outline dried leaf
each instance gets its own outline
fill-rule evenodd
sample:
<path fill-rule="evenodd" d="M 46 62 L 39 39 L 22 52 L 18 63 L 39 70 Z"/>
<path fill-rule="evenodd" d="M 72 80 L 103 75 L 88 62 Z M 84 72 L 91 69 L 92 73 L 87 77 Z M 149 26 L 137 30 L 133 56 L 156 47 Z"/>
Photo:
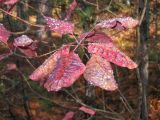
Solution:
<path fill-rule="evenodd" d="M 30 79 L 35 81 L 40 80 L 46 77 L 48 77 L 48 76 L 51 72 L 55 66 L 56 63 L 58 59 L 62 56 L 66 54 L 69 54 L 69 46 L 62 46 L 62 48 L 59 48 L 61 49 L 51 55 L 48 59 L 45 60 L 43 64 L 36 69 L 29 77 Z"/>
<path fill-rule="evenodd" d="M 55 66 L 55 67 L 49 76 L 48 80 L 47 81 L 44 85 L 45 88 L 49 91 L 57 91 L 64 87 L 68 87 L 72 85 L 81 74 L 83 74 L 84 70 L 85 70 L 85 66 L 80 59 L 78 55 L 72 52 L 71 53 L 67 55 L 63 55 L 58 61 Z"/>
<path fill-rule="evenodd" d="M 91 84 L 97 86 L 101 88 L 109 91 L 113 91 L 113 90 L 117 89 L 117 86 L 116 82 L 114 78 L 113 71 L 109 62 L 105 59 L 97 55 L 93 54 L 89 61 L 87 62 L 86 69 L 84 73 L 84 78 Z"/>
<path fill-rule="evenodd" d="M 137 67 L 137 64 L 135 63 L 127 56 L 112 44 L 95 43 L 94 43 L 89 43 L 88 48 L 88 52 L 90 53 L 99 55 L 104 58 L 110 62 L 111 62 L 117 65 L 124 67 L 128 67 L 129 69 L 133 69 Z"/>
<path fill-rule="evenodd" d="M 76 0 L 72 0 L 74 1 L 71 3 L 67 12 L 67 14 L 65 18 L 65 20 L 69 20 L 71 16 L 71 15 L 77 6 L 77 4 Z"/>
<path fill-rule="evenodd" d="M 19 37 L 18 36 L 15 40 L 14 38 L 14 43 L 12 44 L 16 47 L 25 47 L 32 44 L 33 42 L 33 40 L 28 37 L 29 36 L 23 35 Z"/>
<path fill-rule="evenodd" d="M 8 39 L 10 35 L 10 32 L 6 30 L 6 29 L 3 24 L 0 23 L 0 41 L 6 44 L 7 44 Z"/>
<path fill-rule="evenodd" d="M 57 20 L 53 18 L 49 17 L 44 17 L 46 21 L 49 28 L 54 31 L 61 34 L 62 35 L 71 33 L 69 34 L 72 34 L 74 30 L 74 24 L 70 23 L 71 22 L 66 22 L 61 20 Z"/>
<path fill-rule="evenodd" d="M 65 116 L 62 120 L 71 120 L 73 118 L 74 114 L 74 112 L 67 112 Z"/>
<path fill-rule="evenodd" d="M 84 112 L 93 116 L 93 115 L 97 112 L 92 109 L 82 106 L 83 107 L 81 107 L 78 109 Z"/>
<path fill-rule="evenodd" d="M 122 30 L 132 28 L 136 26 L 137 24 L 138 26 L 138 20 L 134 19 L 131 17 L 126 17 L 122 18 L 115 18 L 107 20 L 105 20 L 101 22 L 96 25 L 96 28 L 100 28 L 98 27 L 103 28 L 109 28 L 113 29 Z"/>

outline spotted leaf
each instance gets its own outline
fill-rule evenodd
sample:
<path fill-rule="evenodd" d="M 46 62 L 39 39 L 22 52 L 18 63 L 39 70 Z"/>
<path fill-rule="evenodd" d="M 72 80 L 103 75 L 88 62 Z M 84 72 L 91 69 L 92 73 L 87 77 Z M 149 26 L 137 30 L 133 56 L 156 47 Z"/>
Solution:
<path fill-rule="evenodd" d="M 125 17 L 123 18 L 112 18 L 114 19 L 105 20 L 101 22 L 96 25 L 96 28 L 100 28 L 98 27 L 103 28 L 109 28 L 113 29 L 122 30 L 135 27 L 137 24 L 138 26 L 138 20 L 134 19 L 131 17 Z"/>
<path fill-rule="evenodd" d="M 19 37 L 18 36 L 15 40 L 14 38 L 14 42 L 13 45 L 17 47 L 25 47 L 32 44 L 33 42 L 33 40 L 28 37 L 29 36 L 23 35 Z"/>
<path fill-rule="evenodd" d="M 53 70 L 49 76 L 49 77 L 45 84 L 44 85 L 45 88 L 49 91 L 57 91 L 64 87 L 68 87 L 72 85 L 81 74 L 83 74 L 84 70 L 85 70 L 85 66 L 81 61 L 78 55 L 72 52 L 71 53 L 67 55 L 63 55 L 57 62 Z"/>
<path fill-rule="evenodd" d="M 99 55 L 104 58 L 110 62 L 111 62 L 117 65 L 124 67 L 128 67 L 129 69 L 133 69 L 137 67 L 137 64 L 135 63 L 127 56 L 117 48 L 111 44 L 95 43 L 89 43 L 88 48 L 88 52 L 90 53 Z"/>
<path fill-rule="evenodd" d="M 61 20 L 57 20 L 53 18 L 49 17 L 44 17 L 46 21 L 49 28 L 54 31 L 62 35 L 66 34 L 70 34 L 68 33 L 72 34 L 74 30 L 74 24 L 70 23 L 71 22 L 66 22 Z"/>
<path fill-rule="evenodd" d="M 40 80 L 46 77 L 48 77 L 51 72 L 55 66 L 56 63 L 58 59 L 62 56 L 66 54 L 69 54 L 69 46 L 62 46 L 62 48 L 59 48 L 61 49 L 51 55 L 48 59 L 45 60 L 43 64 L 36 69 L 29 77 L 30 79 L 35 81 Z"/>
<path fill-rule="evenodd" d="M 72 0 L 74 1 L 70 4 L 68 11 L 67 9 L 67 14 L 65 18 L 65 20 L 69 20 L 71 16 L 71 15 L 77 6 L 77 4 L 76 0 Z"/>
<path fill-rule="evenodd" d="M 113 90 L 117 89 L 117 84 L 114 78 L 113 71 L 110 64 L 107 60 L 103 58 L 98 55 L 93 54 L 89 61 L 87 62 L 86 69 L 84 73 L 84 78 L 91 84 L 95 86 L 97 86 L 101 88 L 109 91 L 113 91 Z"/>
<path fill-rule="evenodd" d="M 6 30 L 6 29 L 3 24 L 0 23 L 0 41 L 6 44 L 7 44 L 8 39 L 10 35 L 10 32 Z"/>

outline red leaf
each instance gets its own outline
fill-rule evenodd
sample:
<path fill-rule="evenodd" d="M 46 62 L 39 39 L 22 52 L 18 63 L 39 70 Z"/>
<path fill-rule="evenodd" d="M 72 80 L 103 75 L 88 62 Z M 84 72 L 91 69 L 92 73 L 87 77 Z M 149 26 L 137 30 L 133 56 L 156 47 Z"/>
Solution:
<path fill-rule="evenodd" d="M 34 81 L 40 80 L 46 77 L 48 77 L 48 76 L 51 72 L 55 66 L 55 65 L 57 61 L 62 55 L 69 54 L 69 46 L 63 46 L 62 48 L 53 54 L 47 59 L 45 60 L 43 64 L 36 69 L 29 77 L 31 80 L 36 80 Z"/>
<path fill-rule="evenodd" d="M 3 26 L 4 25 L 0 23 L 0 41 L 6 44 L 7 44 L 8 39 L 10 35 L 10 32 L 6 30 L 7 29 Z"/>
<path fill-rule="evenodd" d="M 38 45 L 38 41 L 34 40 L 36 41 L 34 41 L 27 36 L 25 35 L 21 35 L 23 36 L 17 37 L 18 38 L 14 39 L 14 41 L 13 45 L 19 49 L 23 54 L 29 57 L 33 57 L 37 56 L 36 48 L 37 49 L 38 48 L 37 43 Z"/>
<path fill-rule="evenodd" d="M 74 24 L 60 20 L 57 20 L 50 17 L 44 17 L 46 21 L 49 28 L 54 31 L 63 35 L 64 34 L 68 34 L 68 33 L 72 34 L 74 30 Z"/>
<path fill-rule="evenodd" d="M 124 67 L 128 67 L 129 69 L 133 69 L 137 67 L 137 64 L 135 63 L 127 56 L 117 48 L 111 44 L 94 43 L 89 43 L 88 48 L 88 52 L 90 53 L 99 55 L 104 58 L 108 60 L 108 61 L 120 66 Z"/>
<path fill-rule="evenodd" d="M 97 55 L 92 55 L 92 56 L 88 62 L 87 61 L 86 69 L 84 73 L 84 78 L 91 84 L 97 86 L 101 88 L 109 91 L 113 91 L 113 90 L 117 89 L 117 85 L 115 80 L 114 78 L 113 71 L 109 62 L 105 59 Z"/>
<path fill-rule="evenodd" d="M 99 28 L 99 27 L 102 28 L 110 28 L 115 29 L 122 30 L 135 27 L 138 23 L 138 20 L 136 20 L 131 17 L 125 17 L 123 18 L 115 18 L 107 20 L 105 20 L 97 24 L 96 27 Z"/>
<path fill-rule="evenodd" d="M 83 106 L 78 109 L 88 114 L 93 115 L 97 112 L 89 108 Z"/>
<path fill-rule="evenodd" d="M 107 35 L 103 32 L 87 32 L 89 33 L 84 33 L 80 35 L 80 39 L 84 39 L 84 36 L 86 40 L 90 42 L 101 43 L 112 43 L 112 39 Z"/>
<path fill-rule="evenodd" d="M 8 1 L 4 2 L 4 4 L 8 5 L 12 5 L 18 2 L 18 0 L 6 0 Z"/>
<path fill-rule="evenodd" d="M 73 118 L 74 114 L 74 112 L 67 112 L 65 116 L 62 120 L 71 120 Z"/>
<path fill-rule="evenodd" d="M 44 85 L 45 88 L 49 91 L 57 91 L 64 87 L 68 87 L 72 85 L 81 74 L 83 74 L 84 70 L 85 70 L 85 66 L 81 61 L 78 55 L 72 52 L 71 53 L 67 55 L 63 55 L 57 62 L 47 81 Z"/>
<path fill-rule="evenodd" d="M 12 51 L 10 51 L 6 53 L 0 55 L 0 61 L 8 57 L 13 54 Z"/>
<path fill-rule="evenodd" d="M 25 47 L 31 45 L 33 42 L 33 40 L 28 37 L 29 36 L 23 35 L 19 37 L 18 36 L 15 40 L 14 38 L 14 43 L 12 44 L 16 47 Z"/>
<path fill-rule="evenodd" d="M 69 20 L 71 16 L 71 15 L 77 6 L 77 4 L 76 0 L 72 0 L 74 1 L 71 3 L 67 12 L 67 14 L 65 18 L 65 20 Z"/>

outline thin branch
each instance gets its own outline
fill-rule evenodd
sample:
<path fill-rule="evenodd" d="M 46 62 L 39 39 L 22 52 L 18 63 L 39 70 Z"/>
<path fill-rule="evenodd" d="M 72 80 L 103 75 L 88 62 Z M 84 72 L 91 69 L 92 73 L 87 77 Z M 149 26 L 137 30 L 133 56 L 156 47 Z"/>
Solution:
<path fill-rule="evenodd" d="M 42 28 L 44 28 L 44 25 L 37 25 L 39 24 L 35 25 L 17 16 L 15 16 L 10 13 L 6 11 L 1 8 L 0 7 L 0 11 L 4 12 L 5 14 L 10 15 L 10 16 L 15 18 L 24 23 L 31 26 Z"/>

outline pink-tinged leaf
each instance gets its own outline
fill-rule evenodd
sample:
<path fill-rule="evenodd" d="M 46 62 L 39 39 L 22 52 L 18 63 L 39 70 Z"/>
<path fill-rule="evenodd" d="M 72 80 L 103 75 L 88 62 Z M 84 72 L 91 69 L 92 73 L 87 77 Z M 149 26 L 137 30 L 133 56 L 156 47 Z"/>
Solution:
<path fill-rule="evenodd" d="M 95 110 L 94 110 L 83 106 L 78 109 L 84 112 L 93 116 L 96 112 Z"/>
<path fill-rule="evenodd" d="M 74 1 L 71 3 L 67 12 L 67 14 L 65 18 L 65 20 L 69 20 L 71 16 L 71 15 L 77 6 L 77 4 L 76 0 L 72 0 Z"/>
<path fill-rule="evenodd" d="M 7 44 L 8 39 L 10 35 L 10 32 L 6 30 L 7 29 L 3 26 L 4 25 L 0 23 L 0 41 L 6 44 Z"/>
<path fill-rule="evenodd" d="M 6 66 L 7 70 L 16 70 L 17 68 L 16 64 L 12 63 L 8 63 Z"/>
<path fill-rule="evenodd" d="M 8 5 L 12 5 L 18 2 L 18 0 L 6 0 L 8 1 L 4 2 L 4 4 Z"/>
<path fill-rule="evenodd" d="M 49 17 L 44 17 L 46 21 L 49 28 L 54 31 L 62 35 L 66 34 L 70 34 L 68 33 L 72 34 L 74 30 L 74 24 L 70 23 L 71 22 L 66 22 L 61 20 L 57 20 L 53 18 Z"/>
<path fill-rule="evenodd" d="M 106 44 L 111 43 L 112 43 L 112 39 L 107 35 L 103 32 L 87 32 L 89 33 L 84 33 L 80 35 L 80 39 L 83 39 L 85 36 L 86 41 L 97 43 L 108 43 Z"/>
<path fill-rule="evenodd" d="M 37 54 L 36 50 L 38 47 L 38 41 L 36 40 L 34 41 L 27 36 L 25 35 L 21 35 L 23 36 L 17 37 L 18 38 L 14 39 L 14 43 L 12 44 L 20 50 L 20 52 L 29 57 L 33 57 L 37 56 Z"/>
<path fill-rule="evenodd" d="M 36 57 L 37 56 L 37 52 L 36 51 L 31 49 L 28 47 L 22 48 L 18 47 L 18 48 L 20 51 L 20 52 L 29 57 Z"/>
<path fill-rule="evenodd" d="M 94 43 L 89 43 L 88 48 L 88 52 L 90 53 L 99 55 L 104 58 L 108 60 L 108 61 L 120 66 L 124 67 L 128 67 L 129 69 L 133 69 L 137 67 L 137 64 L 135 63 L 127 56 L 117 48 L 111 44 Z"/>
<path fill-rule="evenodd" d="M 0 61 L 8 57 L 14 53 L 11 51 L 8 52 L 0 55 Z"/>
<path fill-rule="evenodd" d="M 80 59 L 78 55 L 72 52 L 71 53 L 67 55 L 63 55 L 57 62 L 53 70 L 49 76 L 49 77 L 45 84 L 44 85 L 45 88 L 49 91 L 57 91 L 63 88 L 64 87 L 68 87 L 72 85 L 81 74 L 83 74 L 84 70 L 85 70 L 85 66 Z"/>
<path fill-rule="evenodd" d="M 67 112 L 63 119 L 61 120 L 72 120 L 73 116 L 74 116 L 74 112 Z"/>
<path fill-rule="evenodd" d="M 94 36 L 95 32 L 94 30 L 93 32 L 89 32 L 83 33 L 79 36 L 79 40 L 82 41 L 83 41 L 88 38 Z"/>
<path fill-rule="evenodd" d="M 122 18 L 115 18 L 107 20 L 105 20 L 97 24 L 96 27 L 99 28 L 99 27 L 102 28 L 108 28 L 122 30 L 132 28 L 136 26 L 137 24 L 138 26 L 138 20 L 134 19 L 131 17 L 126 17 Z"/>
<path fill-rule="evenodd" d="M 29 77 L 31 80 L 37 81 L 49 76 L 49 75 L 52 71 L 55 66 L 56 63 L 59 58 L 64 55 L 69 54 L 69 50 L 70 50 L 69 46 L 62 46 L 62 48 L 59 48 L 61 49 L 51 55 L 50 57 L 45 60 L 43 64 L 36 69 Z"/>
<path fill-rule="evenodd" d="M 28 37 L 29 36 L 23 35 L 19 37 L 18 36 L 15 40 L 14 38 L 14 43 L 12 44 L 16 47 L 25 47 L 31 45 L 33 42 L 33 40 Z"/>
<path fill-rule="evenodd" d="M 107 60 L 103 58 L 98 55 L 93 54 L 89 61 L 87 62 L 86 69 L 84 73 L 84 78 L 91 84 L 95 86 L 97 86 L 108 91 L 112 91 L 117 89 L 117 84 L 114 78 L 113 71 L 110 64 Z"/>

